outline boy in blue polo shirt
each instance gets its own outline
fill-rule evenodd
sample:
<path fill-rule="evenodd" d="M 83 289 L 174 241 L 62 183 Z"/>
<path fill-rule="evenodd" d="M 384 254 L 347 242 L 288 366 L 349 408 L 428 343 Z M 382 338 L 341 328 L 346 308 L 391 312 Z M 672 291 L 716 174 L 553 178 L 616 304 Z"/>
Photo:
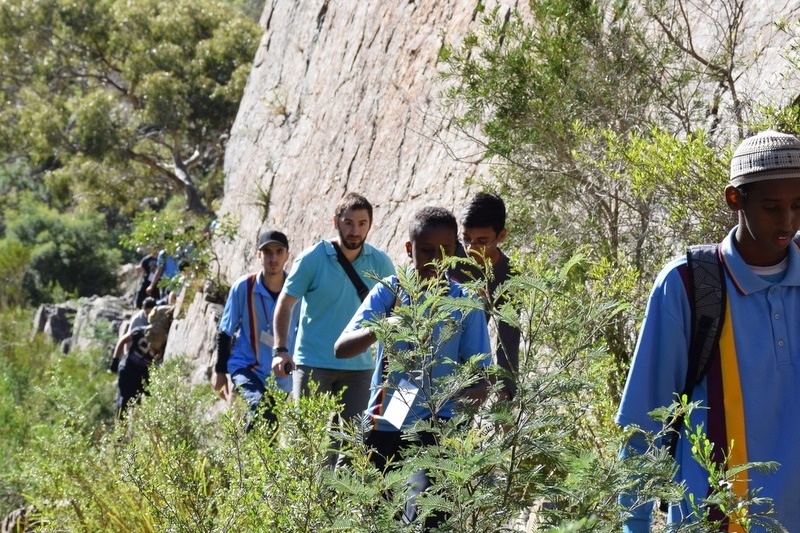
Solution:
<path fill-rule="evenodd" d="M 271 373 L 272 352 L 274 345 L 273 320 L 276 303 L 287 275 L 283 269 L 288 257 L 289 242 L 285 234 L 275 230 L 268 230 L 261 234 L 258 241 L 258 258 L 262 268 L 259 272 L 243 276 L 232 285 L 220 322 L 217 337 L 217 358 L 212 386 L 225 401 L 229 396 L 228 373 L 237 392 L 246 402 L 249 408 L 247 430 L 252 428 L 254 417 L 260 408 L 267 421 L 275 422 L 275 417 L 269 407 L 262 406 L 267 380 Z M 294 335 L 299 318 L 299 309 L 293 314 L 288 333 L 290 347 L 294 342 Z M 291 377 L 275 378 L 279 388 L 288 393 L 291 389 Z M 234 336 L 237 332 L 235 343 L 231 346 Z"/>
<path fill-rule="evenodd" d="M 488 394 L 488 382 L 483 379 L 447 402 L 435 413 L 431 412 L 428 400 L 436 393 L 436 381 L 454 373 L 456 365 L 462 365 L 475 355 L 481 355 L 480 365 L 485 367 L 491 364 L 491 350 L 485 315 L 480 309 L 470 312 L 452 311 L 449 320 L 441 322 L 434 328 L 430 345 L 436 347 L 432 364 L 409 372 L 395 372 L 383 375 L 387 365 L 385 348 L 379 344 L 372 380 L 370 401 L 366 413 L 373 421 L 373 428 L 366 440 L 367 446 L 373 449 L 370 460 L 381 470 L 410 443 L 403 436 L 418 420 L 427 420 L 434 416 L 444 419 L 452 418 L 459 401 L 483 402 Z M 410 239 L 406 244 L 406 250 L 419 277 L 425 281 L 438 279 L 439 283 L 431 283 L 428 290 L 439 288 L 450 297 L 469 297 L 457 283 L 444 278 L 434 262 L 455 253 L 458 230 L 455 218 L 447 209 L 428 207 L 417 212 L 410 225 Z M 400 286 L 396 275 L 386 278 L 372 289 L 334 345 L 337 358 L 348 358 L 362 352 L 376 341 L 376 337 L 363 322 L 389 316 L 396 305 L 411 305 L 410 296 Z M 427 471 L 419 471 L 408 481 L 412 489 L 403 518 L 408 523 L 416 518 L 416 497 L 432 485 Z M 435 435 L 423 432 L 416 435 L 419 445 L 435 444 Z M 438 524 L 443 517 L 434 515 L 425 522 L 425 530 Z M 443 344 L 440 339 L 443 329 L 452 327 L 456 330 Z M 394 352 L 411 349 L 408 342 L 396 342 L 393 347 Z"/>
<path fill-rule="evenodd" d="M 727 300 L 718 353 L 714 355 L 707 374 L 695 388 L 690 401 L 700 401 L 704 408 L 692 411 L 691 426 L 701 425 L 713 443 L 717 457 L 730 456 L 729 466 L 750 462 L 777 461 L 781 466 L 776 473 L 768 474 L 750 469 L 731 480 L 734 492 L 743 496 L 761 487 L 760 496 L 772 499 L 776 511 L 772 516 L 790 530 L 800 525 L 800 457 L 795 448 L 800 439 L 797 411 L 800 400 L 800 251 L 792 239 L 800 227 L 800 141 L 792 135 L 767 130 L 743 141 L 735 152 L 731 164 L 731 180 L 724 193 L 727 204 L 738 217 L 738 223 L 719 245 L 719 256 L 724 266 Z M 647 415 L 651 410 L 671 404 L 683 388 L 687 370 L 692 317 L 691 308 L 682 276 L 686 275 L 685 256 L 668 264 L 658 277 L 650 297 L 616 422 L 623 426 L 635 424 L 647 431 L 657 432 L 661 426 Z M 692 521 L 689 497 L 699 504 L 710 492 L 708 473 L 694 460 L 687 437 L 680 437 L 674 457 L 679 467 L 677 479 L 686 483 L 686 499 L 668 510 L 669 525 Z M 623 531 L 636 533 L 649 531 L 653 505 L 637 503 L 635 494 L 622 495 L 619 502 L 631 511 Z M 644 453 L 644 436 L 636 434 L 623 449 L 622 456 Z M 751 506 L 749 515 L 765 512 L 766 506 Z M 757 526 L 750 531 L 763 531 Z"/>

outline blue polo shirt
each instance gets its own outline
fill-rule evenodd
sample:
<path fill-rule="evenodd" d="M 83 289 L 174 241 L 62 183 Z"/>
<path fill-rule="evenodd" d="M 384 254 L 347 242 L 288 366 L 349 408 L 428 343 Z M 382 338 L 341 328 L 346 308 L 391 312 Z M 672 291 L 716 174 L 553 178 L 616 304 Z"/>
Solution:
<path fill-rule="evenodd" d="M 800 402 L 800 261 L 800 251 L 795 244 L 790 245 L 788 269 L 780 280 L 771 282 L 755 274 L 738 253 L 733 242 L 734 228 L 722 242 L 723 260 L 726 267 L 726 284 L 742 392 L 747 453 L 748 461 L 776 461 L 781 464 L 778 472 L 768 475 L 749 469 L 749 490 L 764 488 L 760 495 L 774 499 L 777 519 L 791 530 L 800 523 L 800 457 L 795 448 L 800 439 L 800 425 L 797 421 Z M 686 262 L 684 256 L 666 266 L 659 275 L 652 290 L 616 422 L 623 426 L 636 424 L 648 431 L 658 431 L 660 426 L 646 414 L 657 407 L 671 405 L 675 392 L 683 389 L 687 368 L 691 325 L 690 306 L 678 267 Z M 686 480 L 688 490 L 698 502 L 708 494 L 707 474 L 692 458 L 688 440 L 682 435 L 676 451 L 676 458 L 680 467 L 677 478 Z M 638 507 L 625 531 L 637 532 L 648 531 L 652 505 Z M 708 386 L 705 378 L 694 390 L 692 400 L 708 405 Z M 707 409 L 693 411 L 691 424 L 708 428 Z M 668 517 L 671 524 L 677 523 L 681 512 L 688 516 L 688 504 L 685 500 L 680 507 L 673 506 Z M 751 513 L 760 510 L 752 506 Z"/>
<path fill-rule="evenodd" d="M 238 279 L 231 287 L 219 325 L 219 330 L 232 337 L 238 332 L 227 365 L 227 370 L 230 375 L 240 369 L 249 367 L 256 364 L 256 357 L 251 340 L 251 322 L 248 298 L 248 274 Z M 252 300 L 257 324 L 256 337 L 259 341 L 259 363 L 253 370 L 264 382 L 271 373 L 272 351 L 274 343 L 273 320 L 276 301 L 263 285 L 263 272 L 258 272 Z M 287 347 L 293 348 L 299 316 L 299 308 L 296 307 L 293 313 L 288 335 Z M 275 378 L 279 388 L 290 393 L 292 386 L 292 377 Z"/>
<path fill-rule="evenodd" d="M 371 386 L 371 397 L 366 411 L 379 431 L 395 431 L 407 429 L 417 421 L 429 419 L 432 413 L 424 399 L 434 393 L 436 380 L 453 374 L 456 366 L 466 362 L 475 355 L 482 355 L 480 366 L 489 366 L 492 361 L 490 341 L 484 312 L 480 309 L 465 313 L 456 310 L 450 313 L 451 322 L 441 322 L 434 327 L 432 345 L 439 347 L 433 355 L 434 360 L 426 373 L 412 376 L 404 372 L 392 372 L 384 379 L 383 373 L 385 353 L 383 345 L 379 343 Z M 384 284 L 379 284 L 372 289 L 347 326 L 346 331 L 356 331 L 364 320 L 375 320 L 388 315 L 395 305 L 395 293 Z M 388 405 L 393 395 L 404 381 L 411 384 L 420 391 L 413 399 L 401 427 L 396 427 L 386 415 Z M 457 400 L 449 400 L 438 410 L 437 416 L 449 418 L 454 415 L 453 410 Z M 469 297 L 456 282 L 450 281 L 447 296 L 452 298 Z M 443 327 L 449 323 L 455 326 L 455 330 L 444 344 L 439 345 Z M 409 342 L 401 341 L 392 346 L 393 351 L 409 350 Z M 410 305 L 410 296 L 401 290 L 399 305 Z M 383 281 L 391 287 L 397 287 L 398 277 L 392 276 Z"/>
<path fill-rule="evenodd" d="M 338 261 L 335 249 L 330 241 L 324 240 L 302 252 L 295 261 L 283 289 L 289 295 L 300 300 L 300 321 L 296 346 L 292 355 L 296 364 L 318 368 L 348 370 L 371 370 L 374 365 L 371 348 L 351 359 L 336 359 L 333 352 L 334 344 L 361 302 L 354 286 Z M 352 265 L 368 288 L 374 287 L 378 279 L 395 274 L 395 269 L 389 257 L 382 251 L 366 243 Z"/>
<path fill-rule="evenodd" d="M 170 279 L 176 276 L 179 272 L 178 264 L 172 256 L 163 249 L 159 251 L 157 258 L 157 266 L 162 266 L 163 268 L 161 275 L 161 279 Z"/>

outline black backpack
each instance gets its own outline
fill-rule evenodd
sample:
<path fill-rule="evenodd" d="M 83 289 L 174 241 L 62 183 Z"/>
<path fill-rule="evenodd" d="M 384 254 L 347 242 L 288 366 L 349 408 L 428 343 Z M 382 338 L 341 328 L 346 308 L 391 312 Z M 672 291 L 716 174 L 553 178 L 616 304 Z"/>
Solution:
<path fill-rule="evenodd" d="M 694 388 L 704 377 L 708 369 L 712 356 L 718 355 L 718 344 L 721 333 L 726 297 L 726 288 L 724 268 L 719 254 L 721 253 L 718 244 L 689 245 L 686 251 L 686 261 L 687 275 L 684 280 L 691 311 L 691 329 L 687 371 L 681 395 L 691 399 Z M 675 418 L 670 425 L 671 430 L 668 435 L 669 452 L 674 458 L 684 419 L 680 416 Z"/>

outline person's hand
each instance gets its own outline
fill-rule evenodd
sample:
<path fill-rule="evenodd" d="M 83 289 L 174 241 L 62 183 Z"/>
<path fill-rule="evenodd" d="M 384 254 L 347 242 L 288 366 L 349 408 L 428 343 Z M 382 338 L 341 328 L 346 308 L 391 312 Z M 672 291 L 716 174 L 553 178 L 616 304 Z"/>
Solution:
<path fill-rule="evenodd" d="M 294 361 L 289 353 L 283 352 L 274 356 L 272 360 L 272 368 L 273 374 L 277 377 L 287 377 L 295 367 Z"/>
<path fill-rule="evenodd" d="M 489 384 L 484 379 L 471 386 L 461 391 L 456 397 L 461 400 L 464 404 L 476 407 L 483 403 L 487 399 L 489 390 Z"/>
<path fill-rule="evenodd" d="M 214 372 L 213 380 L 212 385 L 215 392 L 217 392 L 220 398 L 227 401 L 230 393 L 227 374 L 224 373 Z"/>
<path fill-rule="evenodd" d="M 152 286 L 148 286 L 145 290 L 145 291 L 147 295 L 151 295 L 153 291 L 153 290 Z"/>
<path fill-rule="evenodd" d="M 120 360 L 116 357 L 112 357 L 110 361 L 108 366 L 108 370 L 112 373 L 116 374 L 118 373 Z"/>

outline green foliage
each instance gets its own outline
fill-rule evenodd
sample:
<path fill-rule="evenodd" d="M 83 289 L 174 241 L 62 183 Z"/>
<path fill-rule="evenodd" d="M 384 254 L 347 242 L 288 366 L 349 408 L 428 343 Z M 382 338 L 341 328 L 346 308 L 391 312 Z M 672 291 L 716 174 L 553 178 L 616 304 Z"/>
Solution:
<path fill-rule="evenodd" d="M 739 49 L 743 33 L 744 8 L 740 0 L 702 3 L 649 1 L 641 4 L 600 0 L 577 3 L 565 0 L 540 0 L 519 11 L 485 11 L 479 30 L 469 32 L 458 45 L 446 44 L 439 54 L 445 63 L 442 74 L 450 83 L 445 94 L 456 122 L 471 134 L 477 129 L 487 158 L 504 164 L 492 166 L 493 180 L 485 185 L 505 195 L 510 216 L 510 239 L 560 263 L 579 251 L 587 256 L 590 267 L 581 269 L 585 286 L 600 298 L 630 302 L 632 309 L 599 331 L 610 352 L 607 370 L 624 376 L 631 355 L 648 288 L 661 266 L 691 242 L 718 242 L 734 222 L 722 199 L 731 147 L 753 127 L 798 126 L 792 111 L 759 107 L 754 97 L 738 85 L 739 72 L 752 66 L 757 69 L 760 56 L 746 56 Z M 714 30 L 702 34 L 712 43 L 701 48 L 689 23 Z M 714 55 L 703 56 L 706 49 L 718 50 Z M 684 19 L 675 13 L 690 13 Z M 619 385 L 611 389 L 618 396 Z"/>
<path fill-rule="evenodd" d="M 510 306 L 489 310 L 492 320 L 507 320 L 526 326 L 518 394 L 512 401 L 490 401 L 482 405 L 463 404 L 453 420 L 420 422 L 408 433 L 434 432 L 437 445 L 408 448 L 387 473 L 376 470 L 363 443 L 366 426 L 329 427 L 340 398 L 313 394 L 295 403 L 271 385 L 267 393 L 278 419 L 277 427 L 261 421 L 252 432 L 244 433 L 246 406 L 237 398 L 225 413 L 211 407 L 216 398 L 207 384 L 191 387 L 184 382 L 190 370 L 179 358 L 152 369 L 148 393 L 113 430 L 109 426 L 113 382 L 95 353 L 51 357 L 51 347 L 20 342 L 9 326 L 22 315 L 3 314 L 0 393 L 0 449 L 13 459 L 0 467 L 5 506 L 33 503 L 49 531 L 223 531 L 286 532 L 329 531 L 406 532 L 418 529 L 397 519 L 408 497 L 408 475 L 424 468 L 433 476 L 436 485 L 418 500 L 421 517 L 440 510 L 448 516 L 441 531 L 491 532 L 520 530 L 519 517 L 530 515 L 528 531 L 620 531 L 622 517 L 616 498 L 620 491 L 638 487 L 640 498 L 681 499 L 683 488 L 673 482 L 674 461 L 657 443 L 667 432 L 670 418 L 690 408 L 677 404 L 662 409 L 663 432 L 647 437 L 650 447 L 646 454 L 620 460 L 616 454 L 621 438 L 592 403 L 599 387 L 591 368 L 605 350 L 586 323 L 601 327 L 622 310 L 616 303 L 576 297 L 573 288 L 586 260 L 580 257 L 558 267 L 541 265 L 507 281 L 500 289 Z M 417 364 L 410 359 L 432 352 L 430 328 L 454 309 L 483 311 L 481 299 L 449 298 L 412 275 L 403 277 L 403 288 L 418 297 L 416 305 L 397 307 L 394 319 L 374 323 L 376 333 L 388 346 L 403 338 L 421 341 L 421 351 L 393 351 L 394 366 Z M 440 391 L 427 398 L 432 408 L 482 375 L 469 363 L 439 383 Z M 738 472 L 713 463 L 702 433 L 689 425 L 685 436 L 698 445 L 697 457 L 709 468 L 714 481 L 728 479 Z M 707 503 L 722 501 L 736 514 L 739 502 L 758 501 L 756 492 L 736 499 L 722 482 L 706 502 L 697 502 L 701 521 Z M 332 441 L 345 440 L 346 465 L 333 472 L 327 465 Z M 703 521 L 682 526 L 678 531 L 695 531 Z M 748 516 L 755 524 L 770 517 Z M 750 464 L 749 468 L 769 468 L 770 464 Z"/>
<path fill-rule="evenodd" d="M 185 0 L 175 2 L 102 0 L 73 3 L 60 0 L 23 0 L 0 3 L 0 65 L 6 74 L 0 85 L 0 95 L 7 104 L 0 110 L 0 155 L 25 159 L 33 176 L 46 183 L 61 208 L 80 204 L 105 207 L 118 206 L 126 213 L 133 213 L 144 199 L 182 193 L 191 211 L 202 212 L 210 201 L 202 189 L 220 173 L 226 133 L 232 124 L 261 32 L 257 24 L 231 3 L 221 0 L 199 4 Z"/>
<path fill-rule="evenodd" d="M 162 279 L 160 285 L 176 289 L 189 278 L 213 284 L 208 289 L 226 294 L 227 290 L 221 279 L 221 259 L 212 245 L 211 234 L 218 242 L 229 243 L 236 237 L 237 225 L 229 216 L 213 220 L 209 217 L 173 210 L 166 209 L 158 213 L 151 211 L 140 212 L 134 219 L 132 233 L 121 236 L 121 244 L 130 249 L 140 249 L 146 251 L 156 251 L 163 250 L 183 264 L 182 277 L 171 280 Z"/>
<path fill-rule="evenodd" d="M 734 488 L 734 482 L 746 479 L 748 469 L 768 474 L 776 472 L 779 465 L 771 461 L 755 462 L 733 465 L 729 456 L 717 459 L 713 444 L 706 435 L 702 425 L 693 425 L 691 421 L 692 412 L 702 407 L 699 402 L 686 403 L 688 399 L 684 396 L 669 405 L 650 413 L 653 419 L 662 423 L 662 429 L 655 435 L 642 433 L 636 428 L 628 428 L 629 437 L 645 437 L 648 447 L 646 453 L 629 457 L 625 461 L 640 474 L 628 482 L 639 491 L 639 501 L 634 505 L 640 505 L 649 498 L 658 498 L 665 502 L 676 502 L 684 498 L 683 487 L 669 482 L 673 472 L 671 468 L 664 471 L 662 458 L 667 457 L 667 448 L 661 445 L 665 438 L 674 434 L 674 423 L 679 417 L 684 419 L 682 435 L 691 445 L 693 459 L 707 471 L 710 490 L 708 496 L 698 500 L 689 494 L 690 512 L 676 527 L 676 531 L 696 533 L 725 529 L 722 519 L 716 518 L 712 510 L 716 507 L 732 526 L 737 526 L 744 531 L 756 531 L 783 532 L 788 531 L 772 516 L 774 512 L 770 499 L 759 496 L 760 488 L 749 487 L 745 492 Z M 751 511 L 756 506 L 762 511 Z"/>
<path fill-rule="evenodd" d="M 116 269 L 120 261 L 119 251 L 108 249 L 108 236 L 104 228 L 104 220 L 100 215 L 85 213 L 63 215 L 33 202 L 23 204 L 20 211 L 7 214 L 7 233 L 5 239 L 0 240 L 0 247 L 9 253 L 8 257 L 4 257 L 2 266 L 3 284 L 17 293 L 7 295 L 16 302 L 28 301 L 35 304 L 57 300 L 65 293 L 80 296 L 111 293 L 116 287 Z"/>
<path fill-rule="evenodd" d="M 31 253 L 29 248 L 20 243 L 2 239 L 0 243 L 0 310 L 23 305 L 28 297 L 23 285 L 26 269 L 29 263 Z"/>
<path fill-rule="evenodd" d="M 4 457 L 0 464 L 0 514 L 4 515 L 25 503 L 23 496 L 33 486 L 23 472 L 31 464 L 31 452 L 39 441 L 51 441 L 59 436 L 58 428 L 67 412 L 79 415 L 83 421 L 79 427 L 87 436 L 87 446 L 105 431 L 113 416 L 112 396 L 113 384 L 111 376 L 106 374 L 103 358 L 97 352 L 75 353 L 62 357 L 54 345 L 43 336 L 31 337 L 32 318 L 30 312 L 17 309 L 0 310 L 0 427 L 0 456 Z"/>

